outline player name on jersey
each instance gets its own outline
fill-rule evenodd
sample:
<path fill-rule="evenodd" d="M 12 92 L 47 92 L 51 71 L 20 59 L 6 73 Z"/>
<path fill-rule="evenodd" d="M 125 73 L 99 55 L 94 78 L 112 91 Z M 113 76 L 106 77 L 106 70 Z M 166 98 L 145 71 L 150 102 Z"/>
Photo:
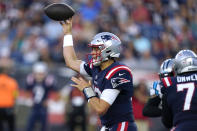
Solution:
<path fill-rule="evenodd" d="M 194 75 L 186 76 L 180 76 L 182 77 L 178 76 L 177 77 L 177 82 L 184 82 L 193 81 L 197 81 L 197 74 L 192 74 Z"/>

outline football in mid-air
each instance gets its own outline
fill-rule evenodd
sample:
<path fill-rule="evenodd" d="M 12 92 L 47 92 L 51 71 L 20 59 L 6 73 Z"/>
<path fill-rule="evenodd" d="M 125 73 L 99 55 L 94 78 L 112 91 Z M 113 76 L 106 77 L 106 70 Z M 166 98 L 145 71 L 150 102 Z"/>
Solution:
<path fill-rule="evenodd" d="M 52 4 L 51 4 L 45 7 L 44 10 L 45 14 L 50 18 L 56 21 L 62 21 L 66 20 L 70 18 L 75 14 L 75 10 L 70 6 L 68 4 L 62 3 L 54 3 Z"/>

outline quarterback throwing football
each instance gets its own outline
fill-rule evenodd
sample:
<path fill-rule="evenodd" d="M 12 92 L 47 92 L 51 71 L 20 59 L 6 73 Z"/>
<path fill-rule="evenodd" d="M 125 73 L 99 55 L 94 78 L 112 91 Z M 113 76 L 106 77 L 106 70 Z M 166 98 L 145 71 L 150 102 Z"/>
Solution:
<path fill-rule="evenodd" d="M 133 94 L 133 82 L 131 70 L 126 66 L 114 60 L 120 56 L 120 50 L 121 42 L 119 38 L 115 35 L 111 33 L 107 32 L 103 32 L 96 35 L 90 43 L 89 45 L 92 49 L 91 53 L 89 54 L 91 58 L 89 61 L 85 62 L 77 59 L 73 46 L 73 41 L 71 32 L 72 30 L 72 18 L 61 23 L 64 32 L 63 51 L 65 61 L 68 67 L 80 73 L 83 77 L 72 77 L 72 81 L 76 84 L 72 84 L 72 86 L 77 88 L 84 93 L 85 97 L 86 97 L 91 108 L 99 114 L 102 125 L 101 131 L 136 131 L 137 129 L 136 125 L 134 122 L 132 107 L 131 102 L 131 98 Z M 83 78 L 87 76 L 92 77 L 92 83 Z"/>

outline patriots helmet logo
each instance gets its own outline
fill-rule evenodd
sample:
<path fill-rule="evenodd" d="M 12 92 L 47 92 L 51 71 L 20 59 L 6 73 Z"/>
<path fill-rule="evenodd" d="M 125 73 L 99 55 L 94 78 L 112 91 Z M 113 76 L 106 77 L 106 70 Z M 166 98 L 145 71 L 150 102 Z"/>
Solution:
<path fill-rule="evenodd" d="M 116 77 L 117 78 L 113 78 L 111 79 L 111 83 L 113 87 L 114 88 L 115 88 L 119 85 L 121 84 L 130 82 L 130 80 L 124 78 Z"/>
<path fill-rule="evenodd" d="M 106 42 L 106 41 L 111 40 L 119 40 L 113 36 L 108 35 L 104 35 L 100 37 L 102 38 L 102 40 Z"/>

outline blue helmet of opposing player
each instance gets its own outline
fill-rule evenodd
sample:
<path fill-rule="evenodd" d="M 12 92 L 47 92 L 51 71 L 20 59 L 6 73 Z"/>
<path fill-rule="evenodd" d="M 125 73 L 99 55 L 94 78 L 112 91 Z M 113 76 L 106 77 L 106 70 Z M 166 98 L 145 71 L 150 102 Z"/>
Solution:
<path fill-rule="evenodd" d="M 174 70 L 176 74 L 180 74 L 184 73 L 189 72 L 197 71 L 197 56 L 193 51 L 189 50 L 183 50 L 179 51 L 175 57 L 174 62 L 175 63 Z"/>
<path fill-rule="evenodd" d="M 174 74 L 174 70 L 173 69 L 174 67 L 174 63 L 173 59 L 167 59 L 161 64 L 159 74 L 160 79 L 166 77 L 175 75 Z"/>
<path fill-rule="evenodd" d="M 98 47 L 100 49 L 100 53 L 96 54 L 92 54 L 94 53 L 89 54 L 93 58 L 88 62 L 91 63 L 95 66 L 99 66 L 101 63 L 101 62 L 109 60 L 111 58 L 118 58 L 120 55 L 120 48 L 121 42 L 119 38 L 115 35 L 111 33 L 107 32 L 104 32 L 100 33 L 96 35 L 95 35 L 93 39 L 89 45 L 91 47 Z"/>

